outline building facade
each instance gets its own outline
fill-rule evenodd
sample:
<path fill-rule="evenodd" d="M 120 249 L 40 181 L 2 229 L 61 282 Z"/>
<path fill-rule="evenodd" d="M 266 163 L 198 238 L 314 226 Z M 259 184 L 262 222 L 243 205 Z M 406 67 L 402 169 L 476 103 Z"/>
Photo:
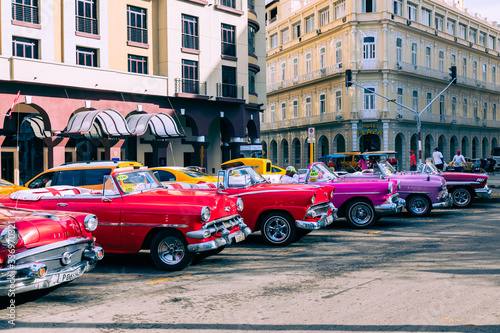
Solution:
<path fill-rule="evenodd" d="M 0 53 L 0 107 L 5 117 L 0 117 L 1 178 L 22 184 L 47 168 L 72 161 L 112 159 L 132 159 L 149 166 L 168 165 L 186 166 L 199 165 L 211 173 L 217 172 L 221 162 L 240 156 L 240 147 L 259 142 L 259 114 L 265 100 L 265 62 L 264 5 L 240 0 L 136 0 L 124 1 L 75 0 L 71 1 L 1 0 Z"/>
<path fill-rule="evenodd" d="M 267 67 L 267 105 L 261 121 L 261 136 L 264 152 L 276 165 L 308 166 L 310 154 L 317 158 L 334 152 L 377 150 L 395 150 L 402 169 L 409 169 L 409 150 L 418 151 L 417 119 L 416 112 L 421 113 L 422 158 L 430 157 L 435 147 L 439 147 L 448 163 L 459 149 L 470 158 L 489 157 L 492 148 L 498 146 L 500 138 L 500 120 L 497 109 L 500 105 L 500 87 L 497 73 L 500 63 L 500 30 L 496 23 L 469 11 L 460 0 L 421 0 L 291 1 L 276 0 L 266 5 Z M 450 81 L 451 66 L 456 66 L 458 76 L 457 83 L 438 96 Z M 346 87 L 345 70 L 352 69 L 352 79 L 358 86 Z M 312 152 L 308 141 L 308 128 L 314 128 L 315 142 Z M 397 102 L 412 110 L 406 109 L 392 102 Z M 388 98 L 378 97 L 375 92 Z M 425 107 L 435 99 L 424 112 Z"/>

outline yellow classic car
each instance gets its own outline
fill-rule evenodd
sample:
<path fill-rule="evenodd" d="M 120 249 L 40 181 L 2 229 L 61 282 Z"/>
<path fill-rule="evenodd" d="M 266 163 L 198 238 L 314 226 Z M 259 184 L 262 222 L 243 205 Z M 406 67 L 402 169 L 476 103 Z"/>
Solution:
<path fill-rule="evenodd" d="M 474 170 L 474 164 L 471 159 L 472 158 L 466 157 L 465 158 L 466 163 L 464 164 L 463 165 L 463 172 L 473 172 Z M 454 169 L 454 164 L 453 162 L 449 162 L 447 165 L 447 171 L 453 171 Z"/>
<path fill-rule="evenodd" d="M 156 167 L 150 168 L 154 173 L 160 182 L 172 182 L 197 183 L 217 183 L 217 177 L 211 176 L 195 169 L 186 167 L 178 167 L 172 166 L 170 167 Z"/>
<path fill-rule="evenodd" d="M 3 195 L 10 194 L 17 191 L 27 189 L 27 188 L 22 186 L 16 185 L 7 181 L 3 179 L 0 179 L 0 195 Z"/>
<path fill-rule="evenodd" d="M 273 182 L 279 182 L 280 177 L 285 174 L 285 170 L 279 167 L 273 165 L 269 159 L 255 158 L 238 158 L 240 159 L 235 159 L 222 163 L 221 166 L 222 169 L 226 169 L 238 166 L 251 166 L 267 179 Z"/>

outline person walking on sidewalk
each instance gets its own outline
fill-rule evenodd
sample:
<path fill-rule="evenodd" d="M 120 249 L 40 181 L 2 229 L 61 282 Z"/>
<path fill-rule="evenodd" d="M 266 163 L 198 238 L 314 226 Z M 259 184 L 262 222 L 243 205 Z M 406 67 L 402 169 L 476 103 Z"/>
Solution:
<path fill-rule="evenodd" d="M 457 172 L 463 172 L 463 164 L 466 162 L 464 156 L 462 155 L 460 150 L 457 150 L 457 154 L 453 157 L 452 163 L 454 164 L 454 171 Z"/>
<path fill-rule="evenodd" d="M 432 155 L 434 160 L 434 163 L 437 169 L 442 171 L 443 169 L 444 164 L 443 157 L 442 153 L 440 152 L 438 147 L 436 147 Z"/>
<path fill-rule="evenodd" d="M 416 171 L 417 169 L 416 158 L 414 154 L 413 150 L 410 150 L 410 171 Z"/>

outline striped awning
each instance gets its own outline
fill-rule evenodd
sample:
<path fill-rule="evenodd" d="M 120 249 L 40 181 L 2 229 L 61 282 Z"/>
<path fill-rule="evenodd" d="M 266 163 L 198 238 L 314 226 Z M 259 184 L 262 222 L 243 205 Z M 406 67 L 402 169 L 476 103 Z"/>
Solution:
<path fill-rule="evenodd" d="M 37 138 L 42 139 L 53 137 L 51 131 L 49 131 L 45 130 L 45 127 L 42 116 L 38 115 L 28 115 L 22 122 L 26 121 L 30 126 L 33 131 L 33 133 Z"/>
<path fill-rule="evenodd" d="M 61 133 L 64 135 L 83 135 L 89 138 L 96 139 L 100 139 L 106 137 L 116 137 L 129 136 L 133 135 L 129 129 L 126 120 L 118 111 L 110 109 L 85 111 L 74 114 L 70 119 L 66 130 Z"/>
<path fill-rule="evenodd" d="M 158 137 L 167 138 L 178 137 L 185 136 L 179 132 L 177 125 L 174 120 L 170 115 L 162 113 L 158 113 L 152 114 L 143 113 L 141 114 L 135 114 L 127 117 L 127 121 L 128 127 L 134 135 L 140 136 L 146 133 L 149 125 L 152 134 Z"/>

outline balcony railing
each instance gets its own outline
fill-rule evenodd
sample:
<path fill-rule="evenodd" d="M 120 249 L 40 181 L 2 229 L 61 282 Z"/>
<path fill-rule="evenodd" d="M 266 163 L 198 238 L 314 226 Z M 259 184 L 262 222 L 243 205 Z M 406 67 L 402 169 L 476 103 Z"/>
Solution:
<path fill-rule="evenodd" d="M 306 117 L 295 118 L 282 120 L 273 121 L 269 123 L 265 123 L 261 124 L 261 130 L 271 130 L 284 128 L 297 127 L 312 125 L 342 120 L 342 116 L 334 113 L 321 113 L 323 114 L 314 115 Z"/>
<path fill-rule="evenodd" d="M 421 121 L 429 122 L 442 123 L 458 125 L 476 126 L 491 127 L 500 127 L 500 121 L 494 120 L 485 120 L 478 117 L 471 117 L 455 116 L 448 114 L 440 114 L 430 113 L 424 112 L 421 117 Z M 417 121 L 417 117 L 415 113 L 410 111 L 404 110 L 402 111 L 398 111 L 398 119 L 407 120 Z"/>
<path fill-rule="evenodd" d="M 177 78 L 173 81 L 175 81 L 175 93 L 181 93 L 201 95 L 207 95 L 207 87 L 206 82 L 201 82 L 197 80 L 178 78 Z"/>
<path fill-rule="evenodd" d="M 268 85 L 266 88 L 267 92 L 270 92 L 288 87 L 306 82 L 316 79 L 339 73 L 343 70 L 341 64 L 331 66 L 308 73 L 289 79 L 280 81 L 276 83 Z"/>
<path fill-rule="evenodd" d="M 400 62 L 396 63 L 396 70 L 402 70 L 428 76 L 431 76 L 435 78 L 448 80 L 449 78 L 449 73 L 434 69 L 422 66 L 415 65 L 410 63 L 402 62 Z"/>
<path fill-rule="evenodd" d="M 27 5 L 18 3 L 12 3 L 12 16 L 13 20 L 18 21 L 35 24 L 39 24 L 39 8 L 36 6 Z"/>
<path fill-rule="evenodd" d="M 215 0 L 215 5 L 218 5 L 242 11 L 242 0 Z"/>
<path fill-rule="evenodd" d="M 148 44 L 148 42 L 147 29 L 142 28 L 132 27 L 129 26 L 127 30 L 127 40 L 129 41 L 138 43 L 143 44 Z"/>
<path fill-rule="evenodd" d="M 232 84 L 222 83 L 217 83 L 217 97 L 229 98 L 238 99 L 244 99 L 244 86 L 240 86 Z"/>
<path fill-rule="evenodd" d="M 97 35 L 98 34 L 97 19 L 93 18 L 84 17 L 80 16 L 76 16 L 76 29 L 78 32 L 82 32 L 84 33 Z"/>

